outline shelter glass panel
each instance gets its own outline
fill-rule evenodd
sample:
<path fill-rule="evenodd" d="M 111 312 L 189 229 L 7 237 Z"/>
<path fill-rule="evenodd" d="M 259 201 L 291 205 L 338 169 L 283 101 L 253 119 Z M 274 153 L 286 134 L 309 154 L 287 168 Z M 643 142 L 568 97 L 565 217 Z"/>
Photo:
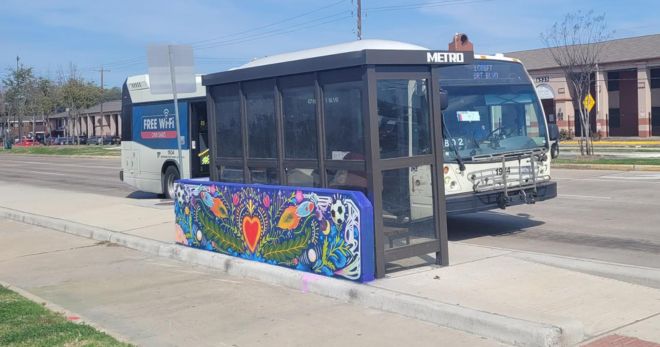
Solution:
<path fill-rule="evenodd" d="M 284 150 L 285 158 L 290 159 L 318 159 L 317 145 L 316 104 L 315 88 L 312 85 L 307 87 L 288 88 L 282 89 L 284 137 Z"/>
<path fill-rule="evenodd" d="M 278 171 L 276 168 L 264 167 L 250 167 L 251 183 L 268 184 L 279 184 L 278 175 Z"/>
<path fill-rule="evenodd" d="M 337 189 L 359 191 L 363 192 L 366 196 L 367 192 L 367 174 L 365 170 L 330 169 L 326 169 L 327 174 L 328 188 Z"/>
<path fill-rule="evenodd" d="M 382 197 L 383 205 L 382 213 L 385 241 L 385 249 L 389 249 L 421 243 L 436 239 L 434 216 L 434 206 L 432 176 L 432 165 L 423 165 L 422 166 L 402 168 L 382 171 L 383 185 Z"/>
<path fill-rule="evenodd" d="M 242 157 L 243 153 L 241 129 L 241 122 L 240 99 L 237 86 L 229 87 L 215 87 L 212 92 L 215 110 L 216 133 L 217 145 L 216 152 L 218 157 Z"/>
<path fill-rule="evenodd" d="M 244 181 L 243 168 L 239 166 L 221 165 L 219 169 L 219 181 L 225 182 L 238 183 L 243 183 Z"/>
<path fill-rule="evenodd" d="M 430 134 L 430 118 L 427 79 L 389 79 L 377 81 L 377 98 L 379 125 L 380 157 L 385 158 L 408 157 L 432 153 Z"/>
<path fill-rule="evenodd" d="M 287 185 L 292 186 L 315 187 L 321 187 L 319 170 L 310 168 L 286 168 L 287 181 Z"/>
<path fill-rule="evenodd" d="M 246 93 L 247 133 L 248 131 L 248 150 L 250 158 L 276 158 L 276 153 L 275 108 L 273 88 L 266 88 L 268 89 Z"/>
<path fill-rule="evenodd" d="M 323 86 L 324 94 L 324 119 L 326 146 L 326 158 L 333 160 L 364 160 L 364 130 L 362 110 L 362 83 L 357 81 L 355 82 L 349 82 L 329 84 Z"/>

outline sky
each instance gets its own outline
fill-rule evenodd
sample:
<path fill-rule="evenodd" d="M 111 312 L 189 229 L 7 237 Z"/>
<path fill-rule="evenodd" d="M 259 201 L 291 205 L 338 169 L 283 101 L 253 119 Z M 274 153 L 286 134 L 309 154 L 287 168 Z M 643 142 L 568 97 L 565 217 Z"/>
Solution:
<path fill-rule="evenodd" d="M 259 57 L 356 40 L 356 0 L 168 0 L 124 0 L 102 1 L 76 0 L 3 0 L 0 6 L 0 78 L 5 78 L 8 69 L 15 69 L 17 55 L 23 65 L 33 67 L 37 75 L 52 78 L 74 66 L 87 79 L 99 84 L 101 66 L 108 71 L 104 73 L 104 84 L 107 88 L 121 85 L 127 76 L 147 73 L 146 48 L 148 44 L 189 44 L 193 46 L 197 73 L 209 73 L 227 70 Z M 660 33 L 660 0 L 613 1 L 609 0 L 363 0 L 363 39 L 386 39 L 408 42 L 434 49 L 445 49 L 455 32 L 467 33 L 477 53 L 497 53 L 540 48 L 544 46 L 539 36 L 567 13 L 592 10 L 604 14 L 613 38 L 620 38 Z"/>

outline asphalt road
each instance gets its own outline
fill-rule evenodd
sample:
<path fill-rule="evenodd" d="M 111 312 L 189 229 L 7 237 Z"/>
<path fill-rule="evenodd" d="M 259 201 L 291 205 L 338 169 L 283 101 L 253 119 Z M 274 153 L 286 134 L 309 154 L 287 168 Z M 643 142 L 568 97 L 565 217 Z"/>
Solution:
<path fill-rule="evenodd" d="M 482 245 L 598 260 L 642 266 L 660 268 L 660 172 L 633 172 L 590 170 L 570 170 L 552 169 L 552 178 L 558 182 L 558 198 L 536 204 L 516 206 L 507 209 L 453 217 L 448 220 L 450 240 Z"/>
<path fill-rule="evenodd" d="M 87 157 L 81 158 L 66 156 L 56 156 L 16 155 L 0 154 L 0 180 L 30 185 L 106 195 L 125 197 L 134 194 L 134 189 L 119 180 L 120 158 L 93 158 Z M 145 193 L 136 193 L 140 195 Z"/>
<path fill-rule="evenodd" d="M 559 196 L 555 199 L 532 205 L 517 206 L 502 210 L 452 217 L 448 220 L 450 241 L 512 249 L 660 268 L 660 173 L 587 170 L 567 170 L 553 169 L 553 177 L 558 183 Z M 0 180 L 45 187 L 124 197 L 148 197 L 149 194 L 136 192 L 129 186 L 119 181 L 118 174 L 120 163 L 119 158 L 102 159 L 47 156 L 32 156 L 0 155 Z"/>

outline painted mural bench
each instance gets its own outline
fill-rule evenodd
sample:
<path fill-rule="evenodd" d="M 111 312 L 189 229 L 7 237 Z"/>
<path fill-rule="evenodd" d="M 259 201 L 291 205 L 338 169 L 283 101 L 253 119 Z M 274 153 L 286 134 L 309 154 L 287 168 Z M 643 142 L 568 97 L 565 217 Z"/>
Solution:
<path fill-rule="evenodd" d="M 250 184 L 239 184 L 194 180 L 180 180 L 176 182 L 175 191 L 176 241 L 183 245 L 312 273 L 362 282 L 373 281 L 375 268 L 374 247 L 373 207 L 362 192 L 328 189 Z"/>

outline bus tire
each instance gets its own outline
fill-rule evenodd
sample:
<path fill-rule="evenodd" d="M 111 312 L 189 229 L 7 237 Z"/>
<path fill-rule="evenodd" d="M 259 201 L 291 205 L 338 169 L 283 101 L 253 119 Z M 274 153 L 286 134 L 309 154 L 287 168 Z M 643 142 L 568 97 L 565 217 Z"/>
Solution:
<path fill-rule="evenodd" d="M 558 157 L 559 155 L 559 147 L 557 142 L 554 142 L 551 146 L 551 158 L 554 159 Z"/>
<path fill-rule="evenodd" d="M 169 165 L 165 170 L 162 176 L 162 188 L 163 194 L 166 199 L 173 199 L 175 194 L 174 193 L 174 182 L 179 179 L 180 179 L 180 175 L 178 169 L 173 165 Z"/>

